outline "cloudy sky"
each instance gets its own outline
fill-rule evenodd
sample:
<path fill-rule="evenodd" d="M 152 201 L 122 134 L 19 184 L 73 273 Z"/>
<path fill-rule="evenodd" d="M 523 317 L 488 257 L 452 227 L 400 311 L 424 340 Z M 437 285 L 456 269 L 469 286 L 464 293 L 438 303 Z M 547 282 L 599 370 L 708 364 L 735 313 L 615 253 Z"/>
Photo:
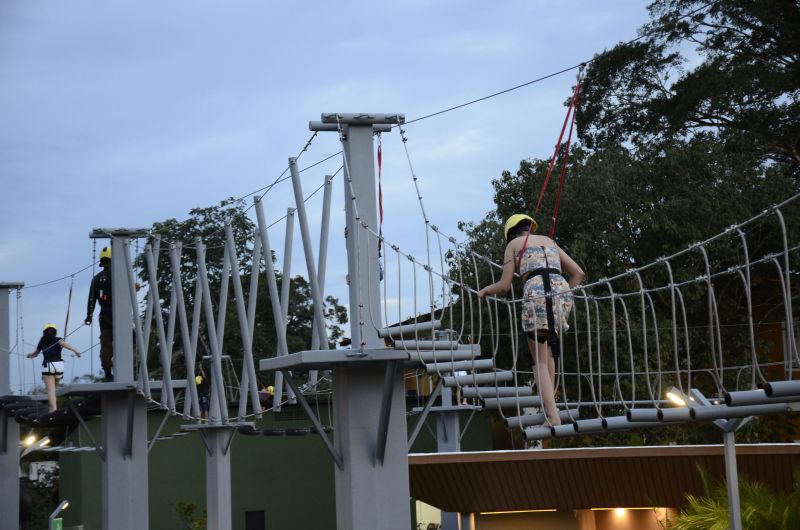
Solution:
<path fill-rule="evenodd" d="M 323 112 L 401 112 L 409 120 L 561 70 L 633 36 L 647 19 L 646 2 L 580 0 L 456 1 L 352 2 L 64 1 L 8 0 L 0 3 L 0 155 L 3 213 L 0 223 L 0 281 L 20 280 L 32 285 L 69 275 L 92 263 L 92 243 L 87 236 L 93 227 L 150 227 L 154 221 L 185 217 L 192 207 L 214 205 L 226 197 L 243 195 L 273 182 L 309 137 L 308 124 Z M 529 157 L 548 157 L 557 136 L 575 74 L 571 72 L 505 95 L 408 126 L 409 149 L 432 222 L 454 235 L 459 220 L 479 220 L 491 207 L 491 179 Z M 385 235 L 412 254 L 419 251 L 422 223 L 401 141 L 396 132 L 383 137 Z M 20 324 L 12 297 L 12 346 L 24 337 L 24 352 L 33 350 L 44 322 L 64 323 L 70 279 L 22 291 Z M 346 301 L 341 177 L 335 182 L 328 291 Z M 10 357 L 15 392 L 39 382 L 38 362 L 24 361 L 16 353 Z M 335 133 L 320 134 L 299 162 L 302 168 L 340 150 Z M 289 182 L 277 186 L 264 200 L 268 219 L 279 219 L 293 203 Z M 70 331 L 83 320 L 91 270 L 75 276 Z M 306 194 L 342 165 L 339 157 L 302 174 Z M 88 353 L 79 361 L 67 358 L 67 379 L 100 368 Z M 92 346 L 89 330 L 83 327 L 67 340 L 82 350 Z M 294 250 L 295 273 L 305 274 L 299 239 Z M 283 249 L 283 224 L 270 233 L 274 248 Z M 320 202 L 317 196 L 308 205 L 315 234 Z"/>

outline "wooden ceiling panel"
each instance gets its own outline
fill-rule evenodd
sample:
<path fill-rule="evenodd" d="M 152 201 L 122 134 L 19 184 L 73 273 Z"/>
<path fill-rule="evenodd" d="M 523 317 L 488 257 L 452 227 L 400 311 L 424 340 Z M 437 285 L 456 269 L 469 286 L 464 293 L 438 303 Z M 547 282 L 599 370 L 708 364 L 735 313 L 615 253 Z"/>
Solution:
<path fill-rule="evenodd" d="M 682 506 L 685 493 L 702 494 L 702 483 L 697 469 L 699 465 L 713 477 L 722 477 L 724 473 L 723 448 L 719 445 L 707 446 L 672 446 L 621 448 L 598 448 L 431 454 L 415 454 L 409 456 L 411 496 L 446 511 L 475 512 L 557 508 L 566 509 L 609 507 Z M 762 483 L 777 491 L 788 491 L 793 485 L 793 470 L 800 465 L 800 444 L 737 445 L 737 464 L 740 474 Z"/>

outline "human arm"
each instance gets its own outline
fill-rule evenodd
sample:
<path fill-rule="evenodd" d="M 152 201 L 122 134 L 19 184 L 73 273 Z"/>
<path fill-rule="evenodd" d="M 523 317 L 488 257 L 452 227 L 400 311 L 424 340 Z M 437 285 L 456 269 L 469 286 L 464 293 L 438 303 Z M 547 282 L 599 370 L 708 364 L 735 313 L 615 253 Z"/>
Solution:
<path fill-rule="evenodd" d="M 586 277 L 586 273 L 581 268 L 570 256 L 559 247 L 557 247 L 562 268 L 569 276 L 568 282 L 570 289 L 573 289 L 584 281 Z"/>
<path fill-rule="evenodd" d="M 87 314 L 84 323 L 86 325 L 91 325 L 95 306 L 98 298 L 97 292 L 98 288 L 98 276 L 95 276 L 92 280 L 89 292 L 87 304 Z"/>
<path fill-rule="evenodd" d="M 27 355 L 28 358 L 33 358 L 37 356 L 40 352 L 41 351 L 37 346 L 37 349 Z"/>
<path fill-rule="evenodd" d="M 67 349 L 73 352 L 77 357 L 81 357 L 81 352 L 75 348 L 71 345 L 67 343 L 63 340 L 62 340 L 58 342 L 62 347 Z"/>
<path fill-rule="evenodd" d="M 478 297 L 506 293 L 510 289 L 513 279 L 515 268 L 515 259 L 513 242 L 508 244 L 504 252 L 503 271 L 500 280 L 492 284 L 485 287 L 478 292 Z"/>

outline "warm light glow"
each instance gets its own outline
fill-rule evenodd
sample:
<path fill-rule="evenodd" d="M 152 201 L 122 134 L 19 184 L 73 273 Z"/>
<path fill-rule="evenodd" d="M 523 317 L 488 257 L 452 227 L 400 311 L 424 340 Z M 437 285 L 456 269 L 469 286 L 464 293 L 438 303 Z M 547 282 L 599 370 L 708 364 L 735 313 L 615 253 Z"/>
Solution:
<path fill-rule="evenodd" d="M 44 447 L 50 444 L 50 440 L 49 437 L 45 437 L 38 443 L 39 447 Z"/>
<path fill-rule="evenodd" d="M 63 505 L 61 509 L 64 510 L 68 508 L 69 507 L 69 503 L 68 501 L 64 501 Z"/>
<path fill-rule="evenodd" d="M 614 511 L 615 516 L 618 517 L 623 517 L 626 513 L 626 509 L 624 508 L 615 508 Z"/>
<path fill-rule="evenodd" d="M 674 403 L 681 407 L 686 406 L 686 401 L 679 395 L 678 395 L 677 391 L 668 391 L 666 395 L 668 399 L 669 399 Z"/>
<path fill-rule="evenodd" d="M 610 511 L 615 510 L 613 511 L 620 510 L 666 510 L 666 508 L 660 507 L 632 507 L 620 508 L 591 508 L 592 511 Z"/>
<path fill-rule="evenodd" d="M 29 435 L 24 439 L 23 444 L 25 447 L 29 447 L 31 445 L 36 442 L 37 439 L 35 435 L 31 434 L 32 435 Z"/>
<path fill-rule="evenodd" d="M 524 510 L 502 511 L 480 512 L 480 515 L 493 515 L 505 514 L 528 513 L 554 512 L 558 509 L 534 509 L 532 510 Z"/>

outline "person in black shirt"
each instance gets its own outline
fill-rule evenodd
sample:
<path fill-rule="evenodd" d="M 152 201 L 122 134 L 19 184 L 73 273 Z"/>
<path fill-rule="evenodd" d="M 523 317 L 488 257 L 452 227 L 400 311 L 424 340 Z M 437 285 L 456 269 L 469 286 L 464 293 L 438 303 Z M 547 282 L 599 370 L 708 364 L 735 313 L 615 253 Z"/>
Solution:
<path fill-rule="evenodd" d="M 82 353 L 57 336 L 56 324 L 48 323 L 43 328 L 43 334 L 39 341 L 35 351 L 28 354 L 29 359 L 35 357 L 40 353 L 43 353 L 42 372 L 42 378 L 46 388 L 49 406 L 49 411 L 52 412 L 56 410 L 56 386 L 63 376 L 64 368 L 64 363 L 61 354 L 63 347 L 69 350 L 79 357 Z"/>
<path fill-rule="evenodd" d="M 87 316 L 84 323 L 88 326 L 92 323 L 94 310 L 96 302 L 100 307 L 99 317 L 100 341 L 100 359 L 106 381 L 113 381 L 112 369 L 113 365 L 113 326 L 111 296 L 111 247 L 103 247 L 100 254 L 100 265 L 102 269 L 92 280 L 88 298 Z"/>

